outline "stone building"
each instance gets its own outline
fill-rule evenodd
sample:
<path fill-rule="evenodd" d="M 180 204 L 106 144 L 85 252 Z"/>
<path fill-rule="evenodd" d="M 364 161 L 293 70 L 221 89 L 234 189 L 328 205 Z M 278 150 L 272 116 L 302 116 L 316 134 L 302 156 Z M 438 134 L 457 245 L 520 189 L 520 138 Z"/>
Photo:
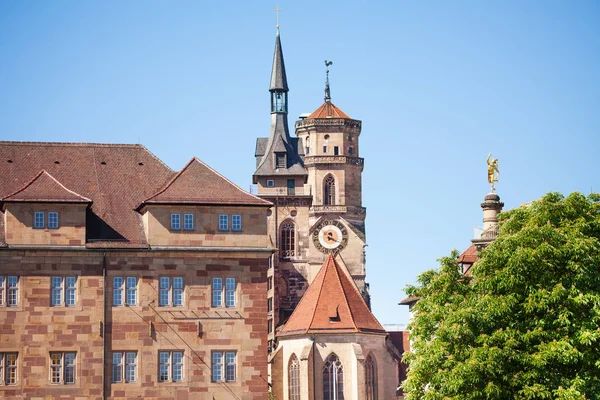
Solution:
<path fill-rule="evenodd" d="M 271 243 L 279 250 L 273 257 L 268 277 L 269 281 L 269 339 L 272 346 L 276 331 L 290 316 L 306 290 L 318 273 L 329 252 L 334 250 L 338 255 L 338 261 L 349 273 L 365 300 L 369 304 L 368 285 L 364 283 L 366 275 L 364 249 L 366 245 L 365 232 L 366 209 L 362 205 L 362 185 L 361 176 L 365 160 L 360 158 L 359 137 L 361 133 L 361 121 L 351 118 L 332 103 L 328 78 L 326 82 L 324 103 L 313 112 L 297 121 L 295 125 L 295 137 L 291 138 L 288 127 L 288 85 L 280 37 L 278 29 L 276 40 L 270 85 L 271 107 L 271 126 L 269 138 L 257 138 L 255 154 L 256 166 L 252 181 L 257 187 L 258 196 L 275 204 L 268 214 L 268 233 Z"/>
<path fill-rule="evenodd" d="M 246 193 L 196 158 L 192 159 L 180 172 L 173 171 L 141 145 L 0 142 L 0 398 L 45 398 L 248 399 L 267 399 L 267 270 L 272 249 L 267 236 L 267 212 L 272 203 Z"/>

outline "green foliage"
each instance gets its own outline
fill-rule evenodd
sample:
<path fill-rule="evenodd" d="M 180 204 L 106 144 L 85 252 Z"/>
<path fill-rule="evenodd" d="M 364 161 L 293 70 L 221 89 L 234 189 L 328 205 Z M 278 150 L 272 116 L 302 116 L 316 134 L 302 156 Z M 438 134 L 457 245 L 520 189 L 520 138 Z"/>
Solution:
<path fill-rule="evenodd" d="M 407 293 L 420 298 L 414 309 L 414 320 L 410 323 L 412 351 L 404 356 L 409 365 L 408 377 L 403 386 L 408 400 L 463 399 L 600 399 L 600 196 L 575 193 L 565 197 L 556 193 L 549 193 L 541 199 L 523 207 L 501 214 L 500 232 L 496 240 L 481 252 L 479 261 L 473 266 L 471 278 L 463 276 L 457 263 L 457 251 L 440 260 L 440 269 L 425 272 L 419 276 L 417 286 L 407 287 Z"/>

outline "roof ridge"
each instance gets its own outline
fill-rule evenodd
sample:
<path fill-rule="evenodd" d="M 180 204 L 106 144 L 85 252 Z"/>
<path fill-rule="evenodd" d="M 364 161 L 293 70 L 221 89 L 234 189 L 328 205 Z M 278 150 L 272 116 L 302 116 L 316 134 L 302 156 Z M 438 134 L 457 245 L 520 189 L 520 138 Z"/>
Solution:
<path fill-rule="evenodd" d="M 352 313 L 352 308 L 349 303 L 346 291 L 343 284 L 342 285 L 341 279 L 339 274 L 344 272 L 339 270 L 341 267 L 337 263 L 333 257 L 332 258 L 333 262 L 336 273 L 338 283 L 339 283 L 341 289 L 344 296 L 343 296 L 351 316 L 351 320 L 354 327 L 358 332 L 360 330 L 359 329 L 356 323 L 353 312 Z M 360 296 L 361 298 L 362 300 L 362 296 Z"/>
<path fill-rule="evenodd" d="M 320 303 L 319 302 L 323 288 L 325 279 L 325 275 L 327 271 L 327 268 L 321 268 L 323 271 L 323 279 L 321 280 L 321 284 L 319 290 L 318 295 L 315 302 L 315 307 L 312 313 L 312 316 L 310 322 L 306 328 L 307 332 L 310 330 L 316 314 L 317 308 L 316 306 Z M 305 297 L 304 294 L 296 307 L 297 309 L 300 305 L 300 304 Z M 320 270 L 313 280 L 314 283 L 317 279 L 317 278 L 321 272 L 321 270 Z M 310 283 L 309 286 L 310 288 Z"/>
<path fill-rule="evenodd" d="M 194 156 L 192 160 L 194 160 L 194 159 L 200 163 L 220 177 L 222 178 L 233 186 L 239 191 L 247 195 L 249 195 L 258 200 L 259 200 L 263 201 L 261 202 L 270 203 L 265 200 L 244 190 L 236 184 L 220 173 L 201 160 Z"/>
<path fill-rule="evenodd" d="M 194 161 L 195 157 L 193 157 L 185 166 L 170 179 L 164 187 L 154 194 L 141 202 L 140 205 L 143 204 L 153 198 L 165 192 L 175 181 L 191 164 Z"/>
<path fill-rule="evenodd" d="M 56 146 L 87 147 L 130 147 L 134 148 L 137 147 L 142 148 L 146 148 L 140 144 L 114 143 L 105 143 L 83 142 L 48 142 L 26 141 L 0 141 L 0 144 L 5 145 L 29 145 L 52 146 Z"/>
<path fill-rule="evenodd" d="M 33 184 L 35 181 L 45 174 L 61 187 L 63 189 L 68 192 L 89 202 L 92 202 L 92 200 L 73 191 L 64 186 L 62 183 L 55 178 L 48 172 L 44 169 L 43 169 L 34 176 L 34 177 L 18 190 L 2 198 L 1 200 L 5 200 L 23 191 Z"/>

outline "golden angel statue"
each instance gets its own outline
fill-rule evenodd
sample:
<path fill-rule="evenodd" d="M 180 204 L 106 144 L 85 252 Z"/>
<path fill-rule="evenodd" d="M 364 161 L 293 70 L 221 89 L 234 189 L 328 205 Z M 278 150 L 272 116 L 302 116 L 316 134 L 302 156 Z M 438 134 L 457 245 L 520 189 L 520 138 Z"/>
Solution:
<path fill-rule="evenodd" d="M 494 183 L 499 181 L 498 180 L 499 173 L 498 164 L 498 159 L 496 158 L 491 158 L 491 153 L 490 153 L 487 158 L 488 172 L 488 182 L 490 183 L 492 192 L 496 191 L 495 190 Z"/>

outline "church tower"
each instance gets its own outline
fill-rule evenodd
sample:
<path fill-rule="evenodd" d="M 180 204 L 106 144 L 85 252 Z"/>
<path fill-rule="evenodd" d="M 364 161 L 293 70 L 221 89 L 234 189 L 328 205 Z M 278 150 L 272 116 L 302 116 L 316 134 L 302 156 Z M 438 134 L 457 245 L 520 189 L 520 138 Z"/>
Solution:
<path fill-rule="evenodd" d="M 296 122 L 296 137 L 291 137 L 288 128 L 288 85 L 279 29 L 277 31 L 270 85 L 271 117 L 270 134 L 268 138 L 258 138 L 255 151 L 256 167 L 253 177 L 258 196 L 274 203 L 268 215 L 268 224 L 271 243 L 278 250 L 272 257 L 268 277 L 269 341 L 274 339 L 276 329 L 285 323 L 292 313 L 329 254 L 336 254 L 340 264 L 352 278 L 367 304 L 369 304 L 368 287 L 365 283 L 365 210 L 362 206 L 362 193 L 361 176 L 363 168 L 363 159 L 359 157 L 359 137 L 361 130 L 361 122 L 351 118 L 332 103 L 327 70 L 324 103 L 312 113 Z"/>

